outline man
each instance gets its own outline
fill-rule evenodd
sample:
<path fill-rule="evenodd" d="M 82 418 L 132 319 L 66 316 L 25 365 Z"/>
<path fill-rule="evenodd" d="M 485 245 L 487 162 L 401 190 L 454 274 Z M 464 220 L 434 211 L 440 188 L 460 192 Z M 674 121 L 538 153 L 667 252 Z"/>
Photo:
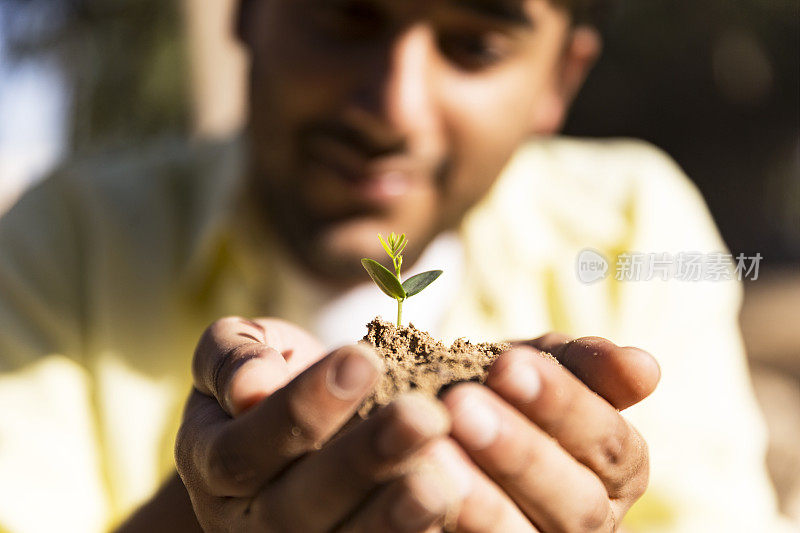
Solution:
<path fill-rule="evenodd" d="M 425 531 L 445 526 L 464 531 L 554 531 L 729 527 L 758 528 L 774 519 L 774 502 L 762 468 L 763 431 L 749 391 L 735 321 L 739 290 L 732 284 L 579 284 L 572 271 L 576 250 L 717 250 L 724 248 L 695 192 L 663 155 L 638 143 L 524 142 L 556 132 L 599 49 L 599 38 L 583 17 L 595 7 L 534 0 L 291 0 L 249 0 L 241 4 L 240 36 L 251 54 L 250 122 L 246 141 L 186 148 L 180 142 L 71 166 L 23 198 L 0 225 L 2 404 L 14 406 L 0 417 L 2 486 L 0 524 L 12 530 L 96 530 L 120 521 L 141 505 L 122 530 L 153 530 Z M 330 350 L 360 336 L 363 273 L 358 259 L 380 255 L 377 232 L 402 231 L 409 236 L 406 265 L 443 267 L 442 293 L 430 293 L 426 321 L 443 338 L 529 339 L 551 328 L 586 336 L 589 328 L 657 353 L 666 380 L 636 420 L 643 436 L 618 413 L 653 392 L 660 369 L 648 353 L 594 337 L 549 335 L 518 344 L 492 367 L 486 386 L 460 385 L 437 401 L 407 395 L 333 440 L 375 382 L 380 366 L 371 351 L 351 345 Z M 653 487 L 623 521 L 648 482 L 648 439 L 653 447 Z M 538 357 L 533 348 L 553 352 L 564 367 Z"/>

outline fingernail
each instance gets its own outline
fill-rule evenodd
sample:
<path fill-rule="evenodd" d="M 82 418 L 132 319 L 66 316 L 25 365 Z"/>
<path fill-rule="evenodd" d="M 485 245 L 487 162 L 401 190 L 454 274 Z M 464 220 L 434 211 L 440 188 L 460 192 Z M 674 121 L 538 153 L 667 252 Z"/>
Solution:
<path fill-rule="evenodd" d="M 507 366 L 499 375 L 497 384 L 501 390 L 502 394 L 512 401 L 521 404 L 527 404 L 534 400 L 539 394 L 541 390 L 541 379 L 539 373 L 530 361 L 525 361 L 517 360 Z"/>
<path fill-rule="evenodd" d="M 350 400 L 355 398 L 365 390 L 382 370 L 379 361 L 373 351 L 360 345 L 354 345 L 341 348 L 338 354 L 338 359 L 328 374 L 328 389 L 336 397 L 343 400 Z"/>
<path fill-rule="evenodd" d="M 486 402 L 477 398 L 475 394 L 471 394 L 464 398 L 456 409 L 453 425 L 453 435 L 467 447 L 473 450 L 481 450 L 493 443 L 499 433 L 500 422 L 496 413 Z"/>
<path fill-rule="evenodd" d="M 394 530 L 408 532 L 424 530 L 446 514 L 448 506 L 448 500 L 442 486 L 442 481 L 434 469 L 423 469 L 418 472 L 410 475 L 402 493 L 393 504 L 389 514 Z"/>
<path fill-rule="evenodd" d="M 267 347 L 259 350 L 260 356 L 244 360 L 243 364 L 236 370 L 227 387 L 223 399 L 227 411 L 235 416 L 248 409 L 263 398 L 284 385 L 289 379 L 289 371 L 283 356 L 275 349 Z"/>
<path fill-rule="evenodd" d="M 407 393 L 395 400 L 394 404 L 386 408 L 395 410 L 398 414 L 385 420 L 384 425 L 376 437 L 376 445 L 378 453 L 385 458 L 391 458 L 396 457 L 418 446 L 431 437 L 445 434 L 449 428 L 449 417 L 447 412 L 438 402 L 419 393 Z"/>

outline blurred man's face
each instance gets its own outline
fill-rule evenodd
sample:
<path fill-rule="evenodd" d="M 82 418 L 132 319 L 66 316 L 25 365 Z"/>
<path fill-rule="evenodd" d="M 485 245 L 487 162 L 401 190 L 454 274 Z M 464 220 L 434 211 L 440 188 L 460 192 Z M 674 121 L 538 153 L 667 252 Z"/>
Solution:
<path fill-rule="evenodd" d="M 485 194 L 519 144 L 532 133 L 550 133 L 558 127 L 573 87 L 565 86 L 564 51 L 568 47 L 570 27 L 568 13 L 543 0 L 245 0 L 241 33 L 251 52 L 251 134 L 254 170 L 251 177 L 257 204 L 307 268 L 342 282 L 363 278 L 360 257 L 383 255 L 376 233 L 403 232 L 409 236 L 405 265 L 413 264 L 423 247 L 440 231 L 454 226 L 468 209 Z"/>

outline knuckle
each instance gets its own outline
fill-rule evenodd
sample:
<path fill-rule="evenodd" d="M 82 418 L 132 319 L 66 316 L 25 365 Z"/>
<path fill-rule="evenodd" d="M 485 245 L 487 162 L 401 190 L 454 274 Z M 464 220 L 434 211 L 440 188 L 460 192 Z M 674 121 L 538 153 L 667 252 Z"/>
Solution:
<path fill-rule="evenodd" d="M 630 481 L 633 474 L 634 463 L 637 459 L 629 446 L 630 436 L 630 430 L 625 421 L 620 418 L 619 422 L 607 433 L 600 437 L 595 452 L 595 456 L 592 461 L 593 470 L 605 481 L 606 486 L 611 494 L 619 494 Z"/>
<path fill-rule="evenodd" d="M 624 445 L 626 438 L 620 434 L 615 433 L 608 434 L 601 439 L 600 446 L 600 452 L 601 462 L 608 469 L 613 469 L 622 463 L 624 459 Z"/>
<path fill-rule="evenodd" d="M 620 442 L 619 450 L 620 456 L 615 464 L 608 460 L 609 454 L 614 455 L 612 439 L 609 440 L 604 452 L 606 463 L 609 467 L 605 475 L 607 487 L 611 496 L 616 498 L 637 499 L 643 494 L 647 486 L 649 474 L 649 458 L 647 444 L 634 428 L 625 422 L 625 431 L 617 435 L 616 439 Z"/>
<path fill-rule="evenodd" d="M 577 524 L 576 531 L 585 532 L 614 531 L 614 519 L 610 503 L 607 497 L 598 493 L 587 503 L 586 511 L 581 515 L 579 515 L 579 520 Z"/>
<path fill-rule="evenodd" d="M 610 430 L 601 436 L 598 442 L 595 454 L 595 467 L 601 475 L 608 477 L 618 477 L 622 476 L 627 477 L 629 474 L 630 465 L 625 463 L 631 463 L 631 452 L 629 444 L 630 438 L 630 430 L 627 424 L 619 416 L 617 421 Z"/>

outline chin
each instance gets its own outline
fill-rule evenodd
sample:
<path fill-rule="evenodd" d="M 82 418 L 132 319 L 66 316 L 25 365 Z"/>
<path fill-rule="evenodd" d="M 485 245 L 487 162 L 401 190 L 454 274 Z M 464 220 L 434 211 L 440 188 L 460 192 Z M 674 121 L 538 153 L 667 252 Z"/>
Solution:
<path fill-rule="evenodd" d="M 338 223 L 321 229 L 313 240 L 313 269 L 323 277 L 332 278 L 344 283 L 360 282 L 367 279 L 361 263 L 362 258 L 372 258 L 388 266 L 389 260 L 378 238 L 378 232 L 385 237 L 392 232 L 405 232 L 409 238 L 409 244 L 404 253 L 404 265 L 411 266 L 418 256 L 420 246 L 426 244 L 426 240 L 415 236 L 410 228 L 403 228 L 394 223 L 374 218 L 361 218 Z"/>
<path fill-rule="evenodd" d="M 317 248 L 325 254 L 330 259 L 342 264 L 353 263 L 357 266 L 356 270 L 361 268 L 360 260 L 364 257 L 376 258 L 385 253 L 377 237 L 378 233 L 385 235 L 397 229 L 391 229 L 387 223 L 373 218 L 366 218 L 338 223 L 327 228 L 322 229 L 315 240 Z"/>

